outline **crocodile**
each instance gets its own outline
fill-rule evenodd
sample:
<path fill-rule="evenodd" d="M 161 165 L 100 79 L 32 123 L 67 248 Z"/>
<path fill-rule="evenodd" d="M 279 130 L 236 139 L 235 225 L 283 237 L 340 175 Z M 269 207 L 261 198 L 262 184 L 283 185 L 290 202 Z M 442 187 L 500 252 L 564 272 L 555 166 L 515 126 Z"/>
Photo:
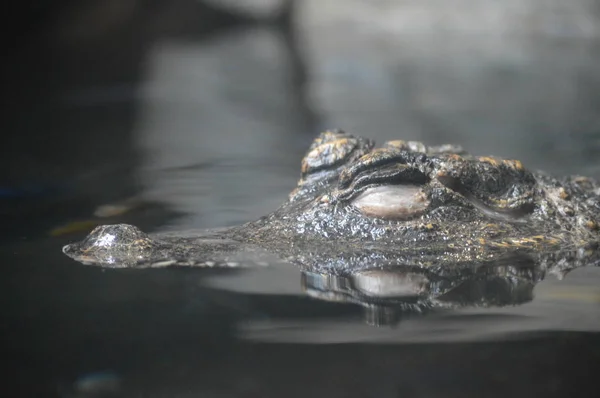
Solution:
<path fill-rule="evenodd" d="M 545 270 L 532 263 L 513 262 L 479 267 L 475 269 L 463 269 L 450 277 L 430 272 L 424 269 L 407 271 L 401 268 L 369 269 L 345 275 L 339 275 L 308 271 L 302 272 L 300 281 L 302 289 L 306 295 L 324 301 L 339 303 L 348 303 L 360 306 L 364 309 L 364 321 L 373 326 L 385 326 L 397 324 L 400 320 L 417 315 L 424 315 L 435 311 L 465 307 L 499 307 L 520 305 L 532 301 L 534 296 L 534 286 L 544 278 Z"/>
<path fill-rule="evenodd" d="M 233 267 L 267 265 L 272 261 L 282 261 L 296 265 L 305 271 L 345 276 L 371 269 L 400 269 L 422 271 L 450 277 L 481 266 L 500 263 L 533 264 L 539 269 L 560 274 L 576 267 L 598 263 L 597 245 L 600 237 L 600 185 L 593 179 L 580 176 L 554 177 L 546 173 L 525 168 L 520 161 L 488 156 L 473 156 L 457 145 L 428 146 L 420 142 L 395 140 L 376 147 L 373 140 L 336 129 L 323 132 L 315 138 L 301 162 L 300 179 L 286 201 L 275 211 L 254 221 L 221 230 L 148 234 L 129 224 L 102 225 L 96 228 L 82 241 L 66 245 L 62 252 L 80 262 L 107 268 L 200 267 Z"/>

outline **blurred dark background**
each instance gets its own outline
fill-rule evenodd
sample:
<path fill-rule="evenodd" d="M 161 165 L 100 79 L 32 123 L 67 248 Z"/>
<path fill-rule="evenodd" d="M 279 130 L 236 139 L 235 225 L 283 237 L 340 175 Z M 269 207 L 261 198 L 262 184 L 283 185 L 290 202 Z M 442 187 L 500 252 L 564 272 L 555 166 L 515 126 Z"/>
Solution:
<path fill-rule="evenodd" d="M 1 131 L 4 133 L 0 147 L 0 259 L 4 268 L 6 359 L 23 396 L 47 394 L 48 386 L 70 383 L 79 375 L 129 357 L 136 367 L 147 360 L 152 363 L 172 347 L 159 354 L 147 349 L 157 342 L 141 332 L 159 318 L 164 331 L 189 332 L 184 342 L 199 350 L 193 332 L 202 327 L 168 317 L 189 303 L 188 279 L 168 274 L 119 277 L 81 268 L 62 256 L 60 246 L 82 237 L 97 223 L 131 222 L 148 231 L 217 227 L 246 222 L 275 208 L 296 184 L 300 160 L 317 132 L 334 126 L 382 141 L 389 139 L 421 140 L 431 145 L 452 142 L 473 152 L 521 159 L 525 165 L 559 174 L 600 175 L 600 2 L 594 0 L 77 0 L 11 2 L 4 10 Z M 525 392 L 561 396 L 582 380 L 555 378 L 555 384 L 538 383 L 545 376 L 556 377 L 564 362 L 573 360 L 573 350 L 582 350 L 589 340 L 598 346 L 595 334 L 506 345 L 507 357 L 499 361 L 504 370 L 515 360 L 536 367 L 542 360 L 546 367 L 515 382 Z M 195 319 L 204 326 L 197 340 L 208 339 L 217 351 L 203 358 L 203 370 L 211 367 L 211 358 L 222 358 L 214 380 L 227 377 L 224 372 L 244 358 L 255 368 L 262 358 L 274 372 L 285 359 L 269 353 L 271 348 L 235 347 L 230 314 L 220 306 L 200 309 L 207 317 L 217 316 L 207 327 L 206 318 Z M 476 366 L 451 375 L 442 372 L 443 383 L 422 389 L 429 363 L 450 364 L 471 347 L 425 348 L 430 361 L 419 358 L 416 384 L 402 387 L 386 385 L 376 395 L 369 395 L 366 388 L 347 387 L 337 394 L 356 393 L 356 396 L 466 396 L 453 377 L 466 377 Z M 348 351 L 330 347 L 331 354 L 340 358 L 320 365 L 335 368 L 346 362 L 368 363 L 367 374 L 386 374 L 391 384 L 390 369 L 374 361 L 381 353 L 355 347 Z M 227 395 L 227 384 L 212 386 L 212 395 L 177 395 L 177 396 L 266 396 L 261 393 L 261 380 L 268 385 L 268 371 L 242 379 Z M 300 356 L 298 370 L 311 367 L 311 357 L 320 355 L 317 346 L 303 353 L 292 345 L 283 351 Z M 468 393 L 476 396 L 491 385 L 506 385 L 514 375 L 505 375 L 505 380 L 483 377 Z M 597 351 L 571 367 L 574 374 L 598 360 Z M 60 396 L 86 396 L 81 388 L 64 387 Z M 98 326 L 122 321 L 121 329 L 107 331 Z M 504 346 L 485 345 L 492 356 L 504 351 Z M 386 356 L 389 367 L 404 354 Z M 473 359 L 474 363 L 487 363 L 483 353 Z M 133 312 L 143 319 L 126 324 Z M 343 385 L 345 370 L 334 374 Z M 137 344 L 129 356 L 123 347 Z M 164 385 L 179 385 L 176 377 Z"/>
<path fill-rule="evenodd" d="M 300 159 L 311 139 L 322 128 L 339 127 L 380 140 L 398 138 L 422 140 L 430 144 L 455 142 L 478 154 L 490 154 L 521 159 L 526 165 L 559 173 L 598 174 L 600 65 L 598 3 L 591 0 L 579 0 L 568 3 L 553 0 L 535 1 L 329 1 L 259 0 L 239 1 L 145 0 L 18 2 L 11 6 L 6 18 L 15 22 L 13 30 L 4 36 L 6 57 L 3 63 L 2 172 L 0 179 L 3 198 L 2 214 L 13 220 L 1 229 L 12 229 L 27 219 L 29 233 L 40 218 L 57 195 L 68 195 L 71 205 L 65 209 L 63 198 L 50 211 L 59 219 L 72 217 L 76 208 L 88 214 L 97 206 L 141 194 L 144 200 L 157 200 L 176 212 L 191 213 L 181 224 L 206 227 L 235 224 L 266 212 L 278 204 L 293 185 Z"/>

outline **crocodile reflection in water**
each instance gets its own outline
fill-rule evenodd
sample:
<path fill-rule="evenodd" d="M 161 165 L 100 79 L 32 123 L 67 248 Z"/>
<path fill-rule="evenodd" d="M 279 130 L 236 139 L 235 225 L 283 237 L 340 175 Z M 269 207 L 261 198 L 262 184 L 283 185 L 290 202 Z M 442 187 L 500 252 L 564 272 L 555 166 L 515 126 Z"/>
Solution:
<path fill-rule="evenodd" d="M 545 272 L 527 259 L 514 258 L 508 261 L 482 265 L 476 268 L 466 267 L 452 273 L 430 272 L 426 269 L 412 269 L 405 267 L 364 270 L 345 275 L 319 273 L 304 271 L 301 278 L 302 289 L 307 295 L 324 301 L 358 304 L 364 308 L 365 321 L 369 324 L 380 326 L 396 324 L 401 316 L 428 313 L 439 309 L 463 307 L 498 307 L 523 304 L 533 299 L 534 286 L 543 279 Z"/>
<path fill-rule="evenodd" d="M 430 270 L 460 270 L 515 255 L 527 258 L 543 270 L 552 268 L 556 273 L 597 262 L 596 248 L 600 234 L 597 221 L 600 210 L 599 186 L 593 179 L 575 176 L 558 178 L 524 168 L 520 161 L 488 157 L 473 157 L 454 145 L 429 147 L 417 142 L 391 141 L 376 149 L 372 140 L 335 130 L 322 133 L 316 138 L 302 162 L 300 181 L 285 203 L 271 214 L 243 225 L 215 232 L 148 235 L 133 226 L 124 224 L 99 226 L 82 242 L 65 246 L 64 253 L 81 262 L 106 267 L 144 268 L 170 266 L 234 266 L 264 264 L 273 254 L 308 271 L 348 276 L 359 270 L 404 266 Z"/>

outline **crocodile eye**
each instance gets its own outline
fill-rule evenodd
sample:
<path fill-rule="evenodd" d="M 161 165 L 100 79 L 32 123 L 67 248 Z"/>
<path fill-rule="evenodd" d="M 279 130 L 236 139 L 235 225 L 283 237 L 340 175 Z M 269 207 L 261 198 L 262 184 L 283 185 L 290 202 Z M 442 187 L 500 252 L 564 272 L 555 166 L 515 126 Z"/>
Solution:
<path fill-rule="evenodd" d="M 353 206 L 366 216 L 394 220 L 406 220 L 422 214 L 427 208 L 430 202 L 420 186 L 408 184 L 403 184 L 399 185 L 388 185 L 369 187 L 359 194 L 352 202 Z"/>

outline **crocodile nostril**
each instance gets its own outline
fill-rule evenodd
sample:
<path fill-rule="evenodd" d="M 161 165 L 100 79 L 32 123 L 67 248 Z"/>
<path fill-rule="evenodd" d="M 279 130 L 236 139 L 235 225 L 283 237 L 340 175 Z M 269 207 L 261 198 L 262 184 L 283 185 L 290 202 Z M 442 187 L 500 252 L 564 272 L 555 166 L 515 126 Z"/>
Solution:
<path fill-rule="evenodd" d="M 95 263 L 113 266 L 142 259 L 158 249 L 160 243 L 152 239 L 145 233 L 134 226 L 126 224 L 117 224 L 113 225 L 103 225 L 96 228 L 81 242 L 70 244 L 63 247 L 63 253 L 79 261 L 90 263 Z"/>
<path fill-rule="evenodd" d="M 427 208 L 430 202 L 420 186 L 412 185 L 387 185 L 383 186 L 369 187 L 358 195 L 353 201 L 353 205 L 365 215 L 371 217 L 386 219 L 401 220 L 406 220 L 422 214 Z"/>
<path fill-rule="evenodd" d="M 73 244 L 68 244 L 64 246 L 63 246 L 62 250 L 64 254 L 69 255 L 69 254 L 74 252 L 75 249 Z"/>

